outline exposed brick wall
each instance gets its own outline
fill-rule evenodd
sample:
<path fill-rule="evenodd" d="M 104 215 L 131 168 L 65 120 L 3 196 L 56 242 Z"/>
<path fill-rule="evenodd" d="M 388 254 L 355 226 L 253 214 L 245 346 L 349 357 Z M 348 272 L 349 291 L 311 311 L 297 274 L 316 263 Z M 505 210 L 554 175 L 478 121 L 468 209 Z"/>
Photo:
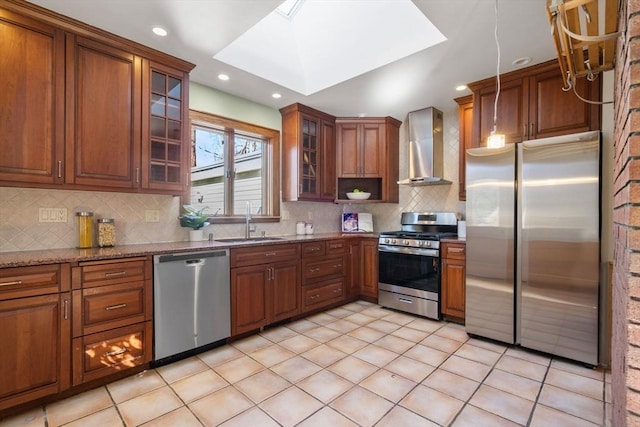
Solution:
<path fill-rule="evenodd" d="M 613 313 L 611 370 L 612 374 L 612 404 L 611 426 L 640 426 L 640 184 L 633 182 L 640 179 L 640 0 L 620 0 L 619 27 L 625 34 L 618 39 L 614 94 L 614 210 L 613 214 L 614 260 L 612 303 Z"/>

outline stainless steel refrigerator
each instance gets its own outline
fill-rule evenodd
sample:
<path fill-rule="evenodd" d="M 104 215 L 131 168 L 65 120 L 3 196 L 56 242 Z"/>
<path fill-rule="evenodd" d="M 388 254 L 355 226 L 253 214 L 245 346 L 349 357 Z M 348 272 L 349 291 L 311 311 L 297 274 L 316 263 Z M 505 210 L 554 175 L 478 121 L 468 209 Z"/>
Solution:
<path fill-rule="evenodd" d="M 466 150 L 467 199 L 466 204 L 467 236 L 466 285 L 466 330 L 470 334 L 514 344 L 594 365 L 598 363 L 599 289 L 600 267 L 600 133 L 596 131 L 558 137 L 526 141 L 497 149 L 479 148 Z"/>

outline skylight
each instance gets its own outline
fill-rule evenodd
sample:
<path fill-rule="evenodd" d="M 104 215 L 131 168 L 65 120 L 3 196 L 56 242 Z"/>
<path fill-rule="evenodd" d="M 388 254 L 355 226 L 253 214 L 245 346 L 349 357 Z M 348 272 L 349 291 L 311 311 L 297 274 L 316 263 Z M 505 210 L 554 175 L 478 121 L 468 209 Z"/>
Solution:
<path fill-rule="evenodd" d="M 303 0 L 286 0 L 276 8 L 276 11 L 289 18 L 292 18 L 297 9 L 301 4 Z"/>
<path fill-rule="evenodd" d="M 282 4 L 291 7 L 290 3 L 295 3 L 291 9 L 295 19 L 287 18 L 280 12 L 274 11 L 213 57 L 218 60 L 305 95 L 309 95 L 396 61 L 446 40 L 442 34 L 410 0 L 365 0 L 359 1 L 287 0 Z"/>

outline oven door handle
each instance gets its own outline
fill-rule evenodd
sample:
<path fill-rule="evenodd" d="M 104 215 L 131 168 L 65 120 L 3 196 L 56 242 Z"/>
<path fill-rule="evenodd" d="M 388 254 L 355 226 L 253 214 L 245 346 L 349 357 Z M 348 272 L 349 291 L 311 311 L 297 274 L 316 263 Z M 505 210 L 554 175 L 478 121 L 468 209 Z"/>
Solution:
<path fill-rule="evenodd" d="M 396 253 L 425 256 L 439 257 L 439 251 L 435 249 L 418 248 L 408 247 L 396 246 L 378 245 L 378 252 Z"/>

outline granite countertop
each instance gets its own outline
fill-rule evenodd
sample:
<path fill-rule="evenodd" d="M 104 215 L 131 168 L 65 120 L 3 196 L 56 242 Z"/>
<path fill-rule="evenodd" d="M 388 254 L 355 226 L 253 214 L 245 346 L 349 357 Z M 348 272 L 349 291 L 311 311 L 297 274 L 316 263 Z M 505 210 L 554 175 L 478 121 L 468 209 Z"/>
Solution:
<path fill-rule="evenodd" d="M 106 248 L 98 248 L 82 249 L 72 248 L 26 251 L 6 252 L 0 253 L 0 268 L 28 266 L 59 263 L 87 261 L 153 255 L 167 253 L 199 251 L 252 246 L 307 242 L 311 241 L 350 237 L 370 237 L 377 238 L 377 233 L 352 233 L 354 234 L 336 232 L 306 235 L 267 236 L 278 240 L 262 240 L 231 242 L 217 241 L 187 242 L 172 242 L 145 244 L 122 245 Z"/>

